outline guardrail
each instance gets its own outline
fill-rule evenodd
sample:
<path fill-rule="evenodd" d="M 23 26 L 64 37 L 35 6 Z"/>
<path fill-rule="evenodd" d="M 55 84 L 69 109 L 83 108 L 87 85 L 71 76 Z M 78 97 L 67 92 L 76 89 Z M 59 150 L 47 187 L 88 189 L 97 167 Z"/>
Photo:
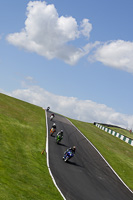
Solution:
<path fill-rule="evenodd" d="M 133 139 L 127 137 L 119 133 L 112 130 L 97 123 L 95 123 L 96 126 L 102 130 L 105 130 L 103 131 L 107 132 L 112 135 L 118 138 L 131 145 L 132 147 L 133 145 Z"/>

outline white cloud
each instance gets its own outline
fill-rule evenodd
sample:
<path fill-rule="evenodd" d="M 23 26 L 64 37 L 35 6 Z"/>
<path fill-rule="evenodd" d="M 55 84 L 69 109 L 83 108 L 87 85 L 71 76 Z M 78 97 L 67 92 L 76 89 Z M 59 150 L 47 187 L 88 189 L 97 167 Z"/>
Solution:
<path fill-rule="evenodd" d="M 77 22 L 74 17 L 68 16 L 70 17 L 59 16 L 56 9 L 53 4 L 47 5 L 45 1 L 41 2 L 42 1 L 33 1 L 35 2 L 30 1 L 27 6 L 27 18 L 25 22 L 25 27 L 21 31 L 21 32 L 10 34 L 7 37 L 8 42 L 14 45 L 32 52 L 35 52 L 40 55 L 48 59 L 58 58 L 62 60 L 71 65 L 74 65 L 80 58 L 86 54 L 86 53 L 83 49 L 72 46 L 67 44 L 79 38 L 82 35 L 89 38 L 92 27 L 88 19 L 83 19 L 81 26 L 82 27 L 78 26 Z"/>
<path fill-rule="evenodd" d="M 103 63 L 104 65 L 120 69 L 126 71 L 130 73 L 133 73 L 133 42 L 120 40 L 116 40 L 118 41 L 112 41 L 104 43 L 106 44 L 101 44 L 100 47 L 97 48 L 93 56 L 89 58 L 94 59 L 94 61 L 99 61 Z"/>
<path fill-rule="evenodd" d="M 89 54 L 92 49 L 93 51 L 89 57 L 88 61 L 97 61 L 101 62 L 105 65 L 129 72 L 129 73 L 133 73 L 133 42 L 120 40 L 105 42 L 104 44 L 100 42 L 89 43 L 81 47 L 74 46 L 72 42 L 82 37 L 90 38 L 90 33 L 92 29 L 92 25 L 89 21 L 89 19 L 83 19 L 79 26 L 75 18 L 71 16 L 59 16 L 58 12 L 53 4 L 48 4 L 44 1 L 30 1 L 27 6 L 27 18 L 25 22 L 25 26 L 20 32 L 9 34 L 7 37 L 8 42 L 16 46 L 32 52 L 34 52 L 50 60 L 56 58 L 60 59 L 67 63 L 71 65 L 75 65 L 79 60 L 81 58 L 87 54 Z"/>
<path fill-rule="evenodd" d="M 90 21 L 87 19 L 83 19 L 81 23 L 81 29 L 82 27 L 81 33 L 88 38 L 90 37 L 90 33 L 92 29 L 92 24 L 88 22 Z"/>
<path fill-rule="evenodd" d="M 6 94 L 11 96 L 42 107 L 47 108 L 49 105 L 52 111 L 53 111 L 71 118 L 87 122 L 92 123 L 95 121 L 100 123 L 108 123 L 112 124 L 126 128 L 132 128 L 133 130 L 133 115 L 127 115 L 119 113 L 103 104 L 99 104 L 90 100 L 80 100 L 74 97 L 70 97 L 60 96 L 53 94 L 37 86 L 27 86 L 27 88 L 23 89 L 19 89 Z"/>

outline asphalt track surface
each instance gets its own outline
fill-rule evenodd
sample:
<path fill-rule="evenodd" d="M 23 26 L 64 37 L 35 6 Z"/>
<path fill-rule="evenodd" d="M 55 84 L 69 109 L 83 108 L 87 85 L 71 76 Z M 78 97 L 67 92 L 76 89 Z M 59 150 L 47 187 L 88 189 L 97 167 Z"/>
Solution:
<path fill-rule="evenodd" d="M 55 122 L 57 126 L 56 133 L 52 136 L 48 135 L 49 164 L 52 174 L 55 180 L 57 185 L 60 189 L 66 200 L 133 200 L 133 194 L 120 180 L 107 164 L 104 160 L 95 149 L 83 136 L 65 117 L 55 114 L 55 118 L 51 122 L 49 119 L 51 112 L 47 112 L 47 116 L 48 130 L 49 131 L 53 123 Z M 65 150 L 74 145 L 77 147 L 76 151 L 75 156 L 66 163 L 64 162 L 62 158 Z M 64 137 L 60 144 L 56 144 L 55 140 L 55 136 L 57 132 L 61 130 L 61 128 L 64 132 Z"/>

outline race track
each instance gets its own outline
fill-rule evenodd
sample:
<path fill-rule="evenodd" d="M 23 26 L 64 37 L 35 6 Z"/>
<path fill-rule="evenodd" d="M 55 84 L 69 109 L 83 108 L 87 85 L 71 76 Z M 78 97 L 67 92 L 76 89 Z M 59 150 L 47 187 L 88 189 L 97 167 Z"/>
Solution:
<path fill-rule="evenodd" d="M 57 126 L 56 133 L 52 136 L 48 135 L 48 141 L 49 161 L 49 165 L 54 178 L 58 186 L 66 199 L 67 200 L 133 200 L 133 194 L 119 179 L 103 159 L 87 140 L 82 135 L 65 117 L 55 114 L 55 118 L 51 122 L 49 119 L 51 112 L 47 112 L 47 116 L 48 130 L 49 131 L 53 123 L 55 122 Z M 77 147 L 75 156 L 67 163 L 64 162 L 62 158 L 65 150 L 74 145 Z M 64 137 L 60 144 L 56 144 L 54 135 L 55 136 L 57 132 L 61 130 L 62 128 L 64 132 Z"/>

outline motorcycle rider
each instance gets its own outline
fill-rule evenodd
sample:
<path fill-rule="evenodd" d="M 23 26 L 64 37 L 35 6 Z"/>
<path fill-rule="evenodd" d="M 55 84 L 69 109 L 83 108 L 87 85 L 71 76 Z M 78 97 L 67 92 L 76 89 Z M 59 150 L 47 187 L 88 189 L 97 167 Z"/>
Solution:
<path fill-rule="evenodd" d="M 50 130 L 51 137 L 55 131 L 56 133 L 56 124 L 54 122 Z"/>
<path fill-rule="evenodd" d="M 50 107 L 47 107 L 47 111 L 51 110 L 50 109 Z"/>
<path fill-rule="evenodd" d="M 51 116 L 55 117 L 54 113 L 52 113 Z"/>
<path fill-rule="evenodd" d="M 57 136 L 60 136 L 62 140 L 63 138 L 63 130 L 59 131 L 57 134 Z"/>
<path fill-rule="evenodd" d="M 52 120 L 55 116 L 53 112 L 50 116 L 50 120 Z"/>
<path fill-rule="evenodd" d="M 53 123 L 52 128 L 54 128 L 56 131 L 56 125 L 57 124 Z"/>
<path fill-rule="evenodd" d="M 69 148 L 64 152 L 63 160 L 64 158 L 65 160 L 65 156 L 67 156 L 67 154 L 70 150 L 74 156 L 76 150 L 76 146 L 74 146 Z"/>

